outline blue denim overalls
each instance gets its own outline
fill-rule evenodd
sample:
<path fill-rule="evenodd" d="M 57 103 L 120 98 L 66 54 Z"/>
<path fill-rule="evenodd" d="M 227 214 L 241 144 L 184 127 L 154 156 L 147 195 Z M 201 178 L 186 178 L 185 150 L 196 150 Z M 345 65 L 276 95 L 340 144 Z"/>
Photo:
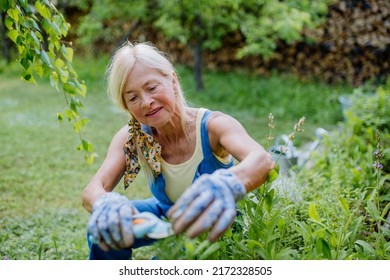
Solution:
<path fill-rule="evenodd" d="M 165 192 L 165 180 L 163 174 L 160 174 L 150 187 L 153 197 L 143 200 L 133 200 L 132 202 L 139 212 L 150 212 L 159 217 L 163 216 L 166 217 L 166 215 L 173 203 L 167 196 Z M 201 175 L 206 173 L 210 174 L 218 169 L 231 167 L 233 165 L 233 161 L 227 164 L 221 163 L 214 155 L 210 146 L 207 128 L 207 123 L 212 111 L 206 110 L 201 121 L 200 132 L 203 154 L 204 158 L 198 167 L 195 175 L 193 181 L 197 179 Z M 111 250 L 107 252 L 101 250 L 99 246 L 88 241 L 90 252 L 89 259 L 112 260 L 126 260 L 131 259 L 133 249 Z M 136 248 L 152 244 L 155 240 L 140 239 L 136 239 L 131 248 Z M 142 126 L 143 130 L 151 134 L 150 127 Z"/>

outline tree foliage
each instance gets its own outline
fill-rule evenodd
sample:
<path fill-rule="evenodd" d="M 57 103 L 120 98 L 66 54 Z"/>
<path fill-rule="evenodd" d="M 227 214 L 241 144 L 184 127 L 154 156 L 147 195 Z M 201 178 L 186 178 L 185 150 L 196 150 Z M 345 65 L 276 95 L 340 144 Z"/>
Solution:
<path fill-rule="evenodd" d="M 288 45 L 306 38 L 303 38 L 302 32 L 304 28 L 314 29 L 324 20 L 328 10 L 328 5 L 334 1 L 330 0 L 321 0 L 317 1 L 305 0 L 290 0 L 286 1 L 274 0 L 253 0 L 251 1 L 241 1 L 240 6 L 237 12 L 237 19 L 240 23 L 238 28 L 245 38 L 245 45 L 238 51 L 237 56 L 241 58 L 248 55 L 260 55 L 266 58 L 272 56 L 277 46 L 279 40 L 285 41 Z"/>
<path fill-rule="evenodd" d="M 81 45 L 87 46 L 97 42 L 109 44 L 119 44 L 126 39 L 136 25 L 141 23 L 145 24 L 154 19 L 154 0 L 144 0 L 140 1 L 134 0 L 129 0 L 125 2 L 118 0 L 95 0 L 91 5 L 85 16 L 81 17 L 79 26 L 77 31 L 78 41 Z M 78 1 L 75 5 L 84 7 L 86 1 Z"/>
<path fill-rule="evenodd" d="M 98 0 L 93 2 L 90 12 L 82 18 L 78 33 L 83 35 L 81 39 L 84 44 L 90 44 L 95 42 L 106 41 L 114 42 L 124 35 L 129 35 L 131 23 L 140 23 L 147 24 L 161 31 L 168 38 L 178 40 L 192 49 L 194 62 L 195 78 L 198 79 L 201 71 L 202 57 L 203 52 L 209 50 L 215 51 L 223 47 L 224 38 L 238 32 L 244 37 L 244 44 L 235 55 L 239 59 L 249 55 L 260 55 L 264 57 L 271 57 L 277 47 L 278 41 L 282 40 L 290 44 L 303 39 L 301 31 L 305 28 L 315 28 L 325 17 L 328 6 L 333 0 L 320 0 L 316 1 L 306 0 L 216 0 L 212 1 L 204 0 L 193 1 L 189 0 L 135 0 L 127 1 L 125 6 L 117 0 L 112 1 L 106 0 Z M 125 26 L 126 34 L 123 30 Z"/>
<path fill-rule="evenodd" d="M 36 83 L 36 78 L 49 77 L 51 86 L 59 92 L 63 93 L 68 108 L 63 112 L 57 113 L 57 118 L 60 123 L 65 117 L 73 124 L 74 130 L 80 137 L 80 143 L 78 149 L 86 152 L 85 157 L 88 162 L 93 162 L 95 155 L 92 144 L 82 136 L 82 130 L 85 126 L 88 120 L 79 113 L 84 107 L 82 101 L 87 92 L 87 88 L 84 82 L 80 80 L 72 64 L 73 57 L 74 53 L 71 42 L 65 40 L 70 26 L 67 22 L 64 17 L 50 1 L 44 0 L 38 0 L 33 4 L 29 4 L 27 0 L 2 0 L 0 3 L 0 9 L 6 13 L 4 23 L 7 29 L 7 35 L 16 46 L 18 53 L 18 60 L 22 67 L 21 77 L 27 82 Z"/>

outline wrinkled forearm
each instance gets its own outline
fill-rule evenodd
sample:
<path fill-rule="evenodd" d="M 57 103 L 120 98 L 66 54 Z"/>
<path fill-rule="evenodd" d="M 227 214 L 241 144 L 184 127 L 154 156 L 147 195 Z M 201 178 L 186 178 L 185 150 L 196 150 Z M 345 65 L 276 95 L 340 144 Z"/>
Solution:
<path fill-rule="evenodd" d="M 245 187 L 247 192 L 252 191 L 257 188 L 261 185 L 267 180 L 269 172 L 273 169 L 275 164 L 270 154 L 263 150 L 259 150 L 250 153 L 238 164 L 230 168 L 230 171 L 234 173 L 237 177 L 241 179 Z"/>
<path fill-rule="evenodd" d="M 82 204 L 83 206 L 88 212 L 92 212 L 92 207 L 95 201 L 98 199 L 107 192 L 100 183 L 96 183 L 92 180 L 85 188 L 83 191 L 82 196 Z"/>

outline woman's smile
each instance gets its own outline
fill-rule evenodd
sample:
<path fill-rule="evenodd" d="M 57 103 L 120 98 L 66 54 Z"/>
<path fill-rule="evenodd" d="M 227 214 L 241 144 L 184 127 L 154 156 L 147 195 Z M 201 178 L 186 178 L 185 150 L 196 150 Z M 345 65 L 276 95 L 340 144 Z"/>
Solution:
<path fill-rule="evenodd" d="M 146 115 L 146 117 L 157 117 L 163 108 L 164 107 L 157 107 L 159 108 L 155 108 L 149 111 Z"/>

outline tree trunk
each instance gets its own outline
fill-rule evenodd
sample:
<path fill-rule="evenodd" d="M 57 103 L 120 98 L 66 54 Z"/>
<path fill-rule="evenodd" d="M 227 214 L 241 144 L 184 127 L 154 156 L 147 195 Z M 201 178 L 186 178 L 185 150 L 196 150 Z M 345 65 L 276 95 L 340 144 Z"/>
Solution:
<path fill-rule="evenodd" d="M 194 66 L 193 70 L 196 88 L 197 91 L 202 91 L 204 88 L 202 77 L 202 43 L 200 40 L 196 42 L 193 48 L 193 52 Z"/>
<path fill-rule="evenodd" d="M 136 20 L 136 21 L 132 23 L 127 33 L 120 39 L 118 44 L 116 45 L 116 49 L 122 46 L 128 39 L 131 35 L 142 23 L 140 20 Z"/>
<path fill-rule="evenodd" d="M 202 24 L 200 15 L 197 15 L 194 21 L 194 33 L 195 37 L 194 44 L 192 48 L 194 64 L 194 70 L 193 68 L 196 88 L 198 92 L 203 90 L 204 88 L 202 77 L 202 49 L 203 41 L 201 33 Z"/>
<path fill-rule="evenodd" d="M 8 38 L 6 34 L 5 20 L 5 16 L 6 16 L 5 12 L 1 12 L 3 13 L 0 13 L 0 32 L 1 40 L 2 44 L 3 54 L 8 65 L 9 62 L 10 64 L 11 59 L 9 46 L 8 42 Z"/>

